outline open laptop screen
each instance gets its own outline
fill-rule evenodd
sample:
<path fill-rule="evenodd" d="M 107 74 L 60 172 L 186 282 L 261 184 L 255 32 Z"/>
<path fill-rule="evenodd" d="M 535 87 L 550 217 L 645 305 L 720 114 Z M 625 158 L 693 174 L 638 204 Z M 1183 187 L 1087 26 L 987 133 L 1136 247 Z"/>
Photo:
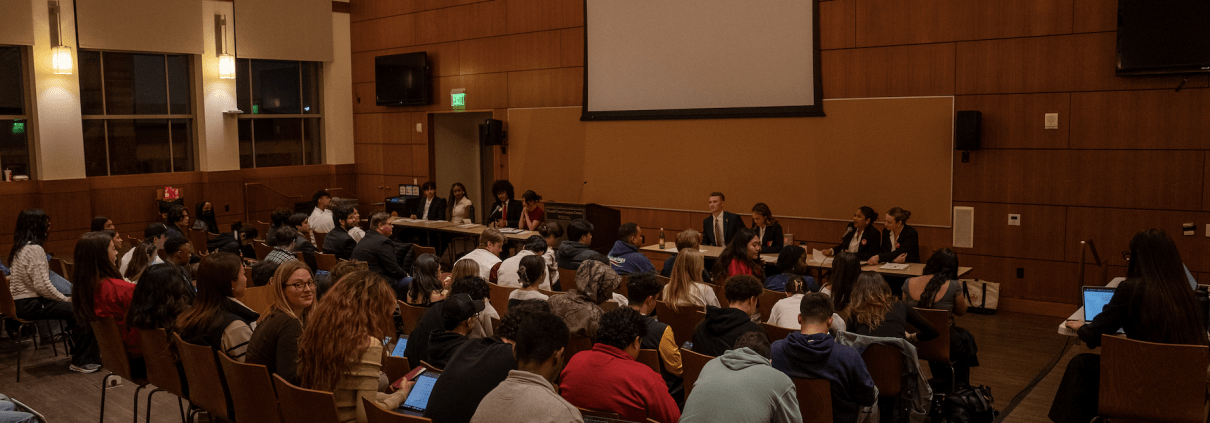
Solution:
<path fill-rule="evenodd" d="M 1108 304 L 1114 293 L 1115 289 L 1108 287 L 1091 287 L 1085 286 L 1083 290 L 1084 316 L 1085 322 L 1091 322 L 1095 317 L 1101 313 L 1106 304 Z"/>

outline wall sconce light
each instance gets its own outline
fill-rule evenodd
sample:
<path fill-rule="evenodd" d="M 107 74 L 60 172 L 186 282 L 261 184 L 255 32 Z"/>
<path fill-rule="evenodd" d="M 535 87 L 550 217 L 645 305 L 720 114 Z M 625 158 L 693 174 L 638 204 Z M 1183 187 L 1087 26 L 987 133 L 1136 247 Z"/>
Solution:
<path fill-rule="evenodd" d="M 73 61 L 71 48 L 62 44 L 61 23 L 61 11 L 59 2 L 55 0 L 49 1 L 49 18 L 51 21 L 51 42 L 52 68 L 54 74 L 69 75 L 73 73 Z"/>
<path fill-rule="evenodd" d="M 215 14 L 215 35 L 217 56 L 219 60 L 219 78 L 224 79 L 236 79 L 236 70 L 235 57 L 227 52 L 226 44 L 226 19 L 225 15 Z"/>

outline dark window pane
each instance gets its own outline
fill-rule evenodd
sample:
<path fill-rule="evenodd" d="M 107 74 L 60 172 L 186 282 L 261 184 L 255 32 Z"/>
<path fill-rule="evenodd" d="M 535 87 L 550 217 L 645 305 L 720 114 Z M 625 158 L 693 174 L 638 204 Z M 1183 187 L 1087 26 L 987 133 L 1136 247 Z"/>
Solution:
<path fill-rule="evenodd" d="M 319 62 L 301 62 L 301 83 L 302 113 L 307 114 L 317 114 L 321 112 L 319 106 L 320 97 L 319 66 Z"/>
<path fill-rule="evenodd" d="M 289 119 L 258 119 L 255 123 L 254 129 L 255 145 L 255 165 L 259 168 L 264 167 L 287 166 L 303 164 L 302 131 L 302 119 L 291 118 Z"/>
<path fill-rule="evenodd" d="M 249 85 L 250 74 L 249 73 L 249 59 L 236 59 L 237 107 L 245 113 L 252 113 L 250 99 L 251 92 Z"/>
<path fill-rule="evenodd" d="M 254 168 L 253 156 L 253 148 L 252 131 L 254 120 L 250 119 L 238 119 L 238 133 L 240 161 L 240 168 Z"/>
<path fill-rule="evenodd" d="M 24 115 L 24 98 L 22 64 L 22 51 L 20 47 L 0 47 L 0 115 Z"/>
<path fill-rule="evenodd" d="M 311 119 L 303 119 L 303 152 L 308 162 L 298 164 L 319 164 L 323 163 L 323 147 L 318 141 L 323 138 L 321 126 L 318 117 Z"/>
<path fill-rule="evenodd" d="M 110 175 L 117 175 L 171 172 L 171 158 L 169 149 L 167 120 L 108 120 L 108 126 L 110 161 Z"/>
<path fill-rule="evenodd" d="M 189 80 L 190 75 L 188 57 L 183 55 L 167 55 L 167 70 L 168 70 L 170 110 L 170 114 L 189 114 L 191 111 L 190 105 L 191 91 Z"/>
<path fill-rule="evenodd" d="M 103 58 L 106 105 L 107 115 L 134 114 L 164 114 L 168 113 L 167 100 L 167 85 L 165 71 L 165 59 L 163 55 L 116 53 L 105 52 Z"/>
<path fill-rule="evenodd" d="M 193 151 L 192 133 L 190 121 L 185 119 L 177 119 L 170 122 L 171 127 L 172 147 L 172 171 L 177 172 L 190 171 L 194 170 L 193 159 L 194 156 Z"/>
<path fill-rule="evenodd" d="M 30 175 L 28 140 L 28 134 L 30 130 L 28 120 L 0 120 L 0 165 L 3 169 L 12 171 L 12 175 Z"/>
<path fill-rule="evenodd" d="M 104 121 L 100 120 L 83 120 L 83 136 L 86 171 L 86 176 L 104 176 L 108 175 L 108 164 L 107 147 L 105 139 L 105 132 Z"/>
<path fill-rule="evenodd" d="M 301 114 L 299 62 L 293 61 L 255 60 L 251 63 L 252 81 L 252 113 L 263 114 Z"/>
<path fill-rule="evenodd" d="M 104 114 L 101 61 L 101 53 L 96 51 L 79 51 L 78 56 L 80 73 L 81 105 L 82 115 L 99 115 Z"/>

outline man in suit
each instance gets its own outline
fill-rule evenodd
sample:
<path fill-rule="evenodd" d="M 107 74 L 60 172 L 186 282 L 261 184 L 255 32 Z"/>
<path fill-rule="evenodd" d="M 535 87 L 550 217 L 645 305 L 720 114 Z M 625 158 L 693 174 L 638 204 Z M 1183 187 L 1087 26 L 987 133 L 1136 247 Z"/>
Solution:
<path fill-rule="evenodd" d="M 333 254 L 336 258 L 346 260 L 350 258 L 357 244 L 353 239 L 348 232 L 349 222 L 349 217 L 353 212 L 351 207 L 345 206 L 338 206 L 332 209 L 332 214 L 334 222 L 334 227 L 326 236 L 322 247 L 325 254 Z"/>
<path fill-rule="evenodd" d="M 353 250 L 352 259 L 360 260 L 366 262 L 370 270 L 380 274 L 387 278 L 392 284 L 397 283 L 407 276 L 405 269 L 410 268 L 414 256 L 412 244 L 403 244 L 390 240 L 389 236 L 393 233 L 393 226 L 390 222 L 390 215 L 384 212 L 377 212 L 372 215 L 370 221 L 371 229 Z"/>
<path fill-rule="evenodd" d="M 515 191 L 513 185 L 507 180 L 496 180 L 492 186 L 492 194 L 496 197 L 497 201 L 493 204 L 492 211 L 487 220 L 496 222 L 498 227 L 518 228 L 524 207 L 521 201 L 515 199 Z"/>
<path fill-rule="evenodd" d="M 723 247 L 734 236 L 739 229 L 745 227 L 742 220 L 738 215 L 724 211 L 725 198 L 724 194 L 720 192 L 711 192 L 708 204 L 711 215 L 703 220 L 703 244 Z M 721 231 L 722 236 L 718 236 Z"/>
<path fill-rule="evenodd" d="M 436 187 L 434 182 L 430 181 L 426 181 L 422 186 L 424 196 L 416 203 L 415 208 L 411 213 L 411 218 L 415 219 L 435 221 L 440 220 L 446 220 L 446 200 L 436 196 Z"/>

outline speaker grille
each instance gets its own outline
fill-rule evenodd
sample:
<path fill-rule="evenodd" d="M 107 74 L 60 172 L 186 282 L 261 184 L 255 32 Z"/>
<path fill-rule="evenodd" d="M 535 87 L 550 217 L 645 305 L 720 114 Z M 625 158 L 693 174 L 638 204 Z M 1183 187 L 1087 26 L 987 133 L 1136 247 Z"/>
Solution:
<path fill-rule="evenodd" d="M 954 217 L 953 232 L 953 246 L 961 248 L 973 248 L 973 243 L 974 207 L 967 207 L 955 206 L 953 213 Z"/>

